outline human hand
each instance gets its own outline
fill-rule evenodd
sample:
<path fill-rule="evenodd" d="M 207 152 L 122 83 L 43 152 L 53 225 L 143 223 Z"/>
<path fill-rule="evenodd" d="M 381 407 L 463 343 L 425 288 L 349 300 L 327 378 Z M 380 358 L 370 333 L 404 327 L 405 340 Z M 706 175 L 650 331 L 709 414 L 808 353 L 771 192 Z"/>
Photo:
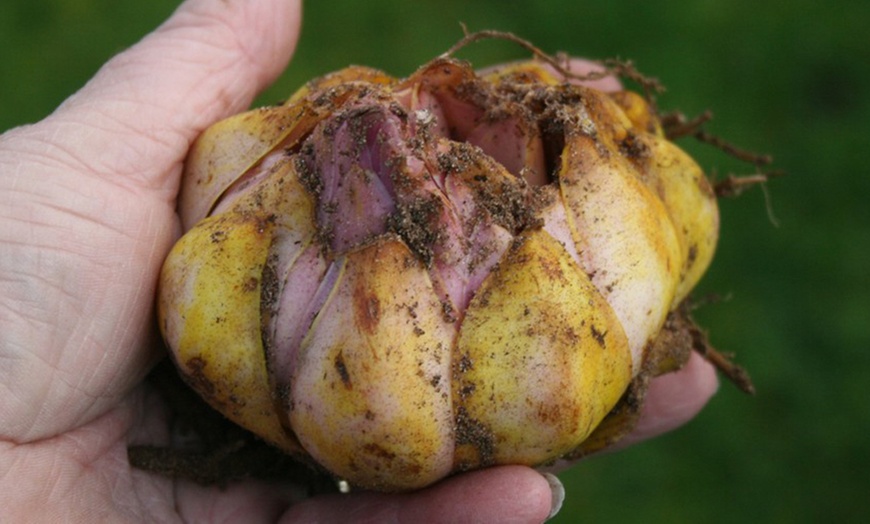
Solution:
<path fill-rule="evenodd" d="M 175 205 L 183 159 L 193 139 L 212 122 L 241 110 L 284 69 L 297 40 L 301 1 L 269 0 L 187 0 L 165 24 L 134 47 L 110 60 L 89 83 L 41 123 L 11 130 L 0 137 L 0 429 L 0 507 L 9 521 L 217 521 L 274 522 L 352 520 L 538 522 L 551 511 L 551 489 L 545 477 L 526 467 L 499 467 L 458 476 L 413 494 L 393 495 L 362 493 L 316 497 L 291 506 L 293 487 L 258 482 L 238 483 L 223 490 L 153 475 L 130 467 L 126 450 L 131 443 L 167 442 L 169 408 L 142 378 L 162 355 L 152 314 L 157 273 L 166 254 L 181 232 Z M 694 416 L 712 394 L 717 380 L 710 367 L 695 357 L 683 371 L 655 380 L 636 439 L 674 428 Z"/>

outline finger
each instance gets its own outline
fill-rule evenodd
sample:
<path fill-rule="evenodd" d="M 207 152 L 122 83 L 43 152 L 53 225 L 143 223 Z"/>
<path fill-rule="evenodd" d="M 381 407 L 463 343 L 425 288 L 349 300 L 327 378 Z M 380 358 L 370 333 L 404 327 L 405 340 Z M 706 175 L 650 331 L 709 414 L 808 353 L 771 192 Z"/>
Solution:
<path fill-rule="evenodd" d="M 619 443 L 616 447 L 623 448 L 636 443 L 676 429 L 695 417 L 718 390 L 718 379 L 714 367 L 699 355 L 694 352 L 687 363 L 681 370 L 661 376 L 651 381 L 639 421 L 633 432 Z"/>
<path fill-rule="evenodd" d="M 569 82 L 574 83 L 595 89 L 606 92 L 613 92 L 623 90 L 621 83 L 617 77 L 612 75 L 608 75 L 598 78 L 586 79 L 582 80 L 575 78 L 567 78 Z M 600 64 L 596 62 L 584 59 L 574 58 L 570 58 L 564 68 L 571 74 L 581 78 L 589 75 L 593 73 L 601 73 L 605 72 L 605 68 Z M 546 67 L 558 76 L 564 76 L 548 64 Z"/>
<path fill-rule="evenodd" d="M 0 305 L 4 342 L 0 356 L 0 390 L 16 392 L 0 399 L 0 412 L 15 423 L 0 427 L 0 437 L 21 441 L 43 438 L 98 417 L 138 380 L 155 357 L 150 342 L 156 272 L 174 236 L 174 200 L 183 158 L 192 139 L 213 120 L 241 108 L 284 67 L 296 42 L 301 0 L 188 0 L 154 33 L 107 63 L 96 77 L 45 121 L 0 136 L 0 188 L 3 225 L 0 229 L 0 253 L 5 273 L 0 280 Z"/>
<path fill-rule="evenodd" d="M 609 75 L 591 79 L 580 79 L 593 73 L 598 74 L 603 73 L 607 70 L 600 64 L 591 60 L 579 58 L 569 58 L 566 63 L 562 64 L 563 70 L 569 73 L 571 77 L 567 79 L 562 71 L 558 71 L 555 67 L 545 62 L 541 64 L 544 68 L 556 77 L 571 83 L 593 88 L 606 92 L 613 92 L 623 90 L 621 83 L 617 77 L 613 75 Z M 508 63 L 485 68 L 479 70 L 479 74 L 484 75 L 504 67 L 512 65 Z"/>
<path fill-rule="evenodd" d="M 349 495 L 335 495 L 309 500 L 292 507 L 282 519 L 282 523 L 309 522 L 323 523 L 364 521 L 368 522 L 449 523 L 475 522 L 534 523 L 542 522 L 550 515 L 551 509 L 562 502 L 555 499 L 547 479 L 530 468 L 518 466 L 504 466 L 462 474 L 420 491 L 407 494 L 392 495 L 371 493 L 353 493 Z"/>
<path fill-rule="evenodd" d="M 298 36 L 301 11 L 301 0 L 188 0 L 182 4 L 169 20 L 139 43 L 110 60 L 83 89 L 64 103 L 51 118 L 57 125 L 53 135 L 71 155 L 92 170 L 109 176 L 128 175 L 151 186 L 168 183 L 174 187 L 179 169 L 167 173 L 166 165 L 180 164 L 192 140 L 208 125 L 223 117 L 246 108 L 257 93 L 273 81 L 286 65 L 293 51 Z"/>
<path fill-rule="evenodd" d="M 228 523 L 237 522 L 249 524 L 276 523 L 289 506 L 306 498 L 306 487 L 297 485 L 284 485 L 273 482 L 247 480 L 219 487 L 204 486 L 187 481 L 179 481 L 175 488 L 175 507 L 184 522 L 221 522 Z"/>

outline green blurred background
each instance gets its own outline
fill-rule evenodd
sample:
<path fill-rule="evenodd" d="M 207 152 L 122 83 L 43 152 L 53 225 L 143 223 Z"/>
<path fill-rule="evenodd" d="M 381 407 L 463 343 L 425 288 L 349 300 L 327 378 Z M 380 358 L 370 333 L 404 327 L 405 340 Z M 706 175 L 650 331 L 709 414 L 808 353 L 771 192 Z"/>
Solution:
<path fill-rule="evenodd" d="M 866 170 L 870 116 L 870 4 L 864 0 L 761 2 L 757 0 L 652 2 L 648 1 L 390 0 L 364 2 L 308 1 L 299 52 L 284 77 L 257 102 L 268 103 L 282 99 L 306 79 L 354 63 L 378 67 L 400 76 L 445 50 L 461 36 L 460 21 L 471 30 L 490 28 L 516 32 L 544 49 L 597 58 L 632 58 L 641 70 L 664 81 L 669 90 L 659 98 L 661 107 L 695 114 L 709 107 L 717 116 L 707 129 L 751 149 L 774 154 L 776 167 L 789 173 L 768 185 L 769 206 L 759 188 L 721 204 L 723 229 L 719 253 L 698 294 L 715 293 L 729 297 L 696 313 L 720 351 L 736 352 L 738 361 L 752 372 L 759 394 L 748 398 L 727 383 L 699 417 L 679 431 L 620 453 L 594 458 L 562 475 L 569 495 L 557 522 L 870 522 L 870 409 L 867 386 L 870 379 L 870 178 Z M 0 9 L 0 130 L 38 120 L 82 85 L 107 58 L 135 42 L 176 8 L 177 0 L 126 2 L 115 0 L 4 0 Z M 485 42 L 459 55 L 481 65 L 527 56 L 521 49 L 505 42 Z M 710 170 L 723 174 L 750 170 L 708 147 L 689 142 L 684 145 Z"/>

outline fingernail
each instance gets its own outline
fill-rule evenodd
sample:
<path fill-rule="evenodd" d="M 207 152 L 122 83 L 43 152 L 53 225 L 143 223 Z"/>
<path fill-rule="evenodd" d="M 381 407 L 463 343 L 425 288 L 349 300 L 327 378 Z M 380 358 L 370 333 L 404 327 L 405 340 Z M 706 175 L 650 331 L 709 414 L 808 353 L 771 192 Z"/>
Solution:
<path fill-rule="evenodd" d="M 550 487 L 552 497 L 551 502 L 551 510 L 546 520 L 550 520 L 558 514 L 561 508 L 565 498 L 565 490 L 563 485 L 559 479 L 554 475 L 546 472 L 542 474 L 547 481 Z"/>

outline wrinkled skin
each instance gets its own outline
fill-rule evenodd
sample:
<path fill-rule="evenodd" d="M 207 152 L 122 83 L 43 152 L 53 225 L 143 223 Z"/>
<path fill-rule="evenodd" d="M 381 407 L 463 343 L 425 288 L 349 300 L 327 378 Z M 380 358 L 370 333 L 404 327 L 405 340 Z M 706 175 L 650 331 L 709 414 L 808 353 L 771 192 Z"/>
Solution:
<path fill-rule="evenodd" d="M 317 498 L 293 505 L 295 487 L 243 481 L 223 489 L 200 486 L 131 469 L 126 459 L 127 447 L 135 443 L 166 444 L 172 411 L 141 379 L 160 356 L 150 316 L 159 266 L 181 230 L 175 208 L 182 161 L 193 139 L 210 123 L 241 110 L 283 68 L 295 42 L 299 16 L 297 3 L 271 0 L 238 2 L 186 1 L 172 19 L 139 44 L 110 61 L 87 86 L 44 121 L 0 136 L 0 344 L 0 506 L 9 521 L 210 522 L 342 522 L 349 518 L 417 522 L 424 516 L 431 522 L 540 522 L 550 510 L 550 492 L 542 476 L 525 467 L 492 468 L 455 477 L 410 495 L 355 494 Z M 635 441 L 672 429 L 693 417 L 715 391 L 716 379 L 709 365 L 695 357 L 682 371 L 653 380 L 641 424 L 631 438 Z"/>
<path fill-rule="evenodd" d="M 319 465 L 355 486 L 386 491 L 420 489 L 456 472 L 502 464 L 546 466 L 563 457 L 577 457 L 615 443 L 637 419 L 623 408 L 641 405 L 649 377 L 682 366 L 691 351 L 688 343 L 679 356 L 672 346 L 680 338 L 662 327 L 679 325 L 676 310 L 710 264 L 718 236 L 716 196 L 700 167 L 664 136 L 655 113 L 639 95 L 623 91 L 610 92 L 574 83 L 541 62 L 518 62 L 477 75 L 466 62 L 440 56 L 402 81 L 357 65 L 312 81 L 282 105 L 240 113 L 209 128 L 195 141 L 186 164 L 178 207 L 185 233 L 166 260 L 160 279 L 159 322 L 175 361 L 192 387 L 220 412 L 289 453 Z"/>

